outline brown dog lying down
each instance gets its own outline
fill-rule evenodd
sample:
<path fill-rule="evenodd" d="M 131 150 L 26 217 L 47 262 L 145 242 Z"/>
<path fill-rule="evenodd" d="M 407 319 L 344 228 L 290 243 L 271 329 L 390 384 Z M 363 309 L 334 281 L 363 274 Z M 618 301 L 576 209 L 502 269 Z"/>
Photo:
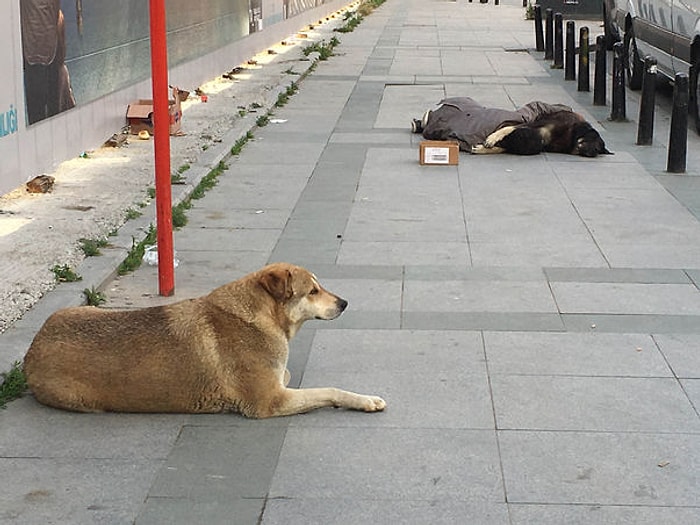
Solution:
<path fill-rule="evenodd" d="M 77 411 L 214 413 L 232 411 L 256 418 L 297 414 L 323 407 L 339 407 L 370 412 L 383 410 L 386 402 L 378 397 L 361 395 L 333 388 L 290 389 L 286 387 L 290 377 L 287 369 L 288 343 L 305 321 L 312 319 L 335 319 L 345 310 L 347 302 L 322 288 L 311 273 L 302 268 L 279 262 L 216 289 L 205 296 L 168 305 L 128 311 L 113 311 L 92 307 L 69 308 L 55 312 L 36 335 L 25 358 L 24 370 L 30 387 L 40 402 L 53 407 Z"/>
<path fill-rule="evenodd" d="M 588 157 L 595 157 L 600 154 L 610 154 L 601 136 L 580 114 L 570 111 L 558 111 L 553 113 L 544 114 L 531 122 L 505 126 L 498 129 L 489 135 L 482 145 L 477 145 L 472 148 L 472 153 L 478 154 L 507 153 L 522 155 L 532 155 L 544 152 L 563 153 Z"/>

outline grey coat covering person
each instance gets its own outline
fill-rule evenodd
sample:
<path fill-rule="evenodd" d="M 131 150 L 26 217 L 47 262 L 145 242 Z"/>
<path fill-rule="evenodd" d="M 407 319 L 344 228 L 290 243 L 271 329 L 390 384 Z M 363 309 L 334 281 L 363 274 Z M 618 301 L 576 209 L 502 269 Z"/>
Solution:
<path fill-rule="evenodd" d="M 496 108 L 484 107 L 469 97 L 453 97 L 444 99 L 439 102 L 440 107 L 429 112 L 427 122 L 423 123 L 422 136 L 429 140 L 458 140 L 460 144 L 460 150 L 470 152 L 472 147 L 483 143 L 487 136 L 497 129 L 506 125 L 513 125 L 530 122 L 543 115 L 560 111 L 573 111 L 570 107 L 559 104 L 550 104 L 539 101 L 534 101 L 529 103 L 517 110 L 508 110 Z"/>

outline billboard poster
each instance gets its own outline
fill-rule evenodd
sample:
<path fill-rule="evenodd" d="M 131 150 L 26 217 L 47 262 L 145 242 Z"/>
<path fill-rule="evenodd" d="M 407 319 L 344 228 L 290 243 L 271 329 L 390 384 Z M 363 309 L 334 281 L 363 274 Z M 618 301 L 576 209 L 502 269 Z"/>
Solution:
<path fill-rule="evenodd" d="M 283 6 L 284 18 L 290 18 L 297 15 L 302 12 L 307 10 L 324 4 L 325 0 L 283 0 Z"/>
<path fill-rule="evenodd" d="M 20 10 L 23 68 L 27 123 L 32 124 L 75 106 L 68 70 L 65 63 L 66 54 L 65 23 L 64 15 L 60 7 L 60 0 L 20 0 Z"/>
<path fill-rule="evenodd" d="M 78 105 L 89 102 L 150 77 L 149 3 L 145 0 L 20 0 L 20 15 L 25 99 L 27 111 L 25 117 L 28 124 L 35 123 Z M 168 64 L 172 67 L 205 55 L 248 35 L 252 24 L 250 17 L 251 5 L 258 3 L 257 16 L 262 17 L 261 0 L 207 0 L 196 2 L 189 0 L 167 0 Z"/>

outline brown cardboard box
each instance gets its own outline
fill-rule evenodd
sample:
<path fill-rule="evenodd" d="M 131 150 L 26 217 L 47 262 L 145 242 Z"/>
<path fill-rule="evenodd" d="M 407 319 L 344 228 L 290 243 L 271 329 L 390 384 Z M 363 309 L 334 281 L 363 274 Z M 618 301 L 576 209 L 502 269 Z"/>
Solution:
<path fill-rule="evenodd" d="M 421 165 L 457 165 L 459 160 L 459 143 L 456 141 L 438 141 L 428 140 L 420 142 L 419 153 L 419 160 Z"/>
<path fill-rule="evenodd" d="M 144 129 L 152 135 L 154 133 L 153 116 L 153 99 L 140 99 L 129 104 L 126 115 L 127 121 L 130 127 L 130 133 L 137 134 Z M 181 129 L 182 112 L 180 102 L 182 98 L 177 88 L 172 89 L 173 98 L 169 100 L 169 129 L 170 135 L 176 135 Z"/>

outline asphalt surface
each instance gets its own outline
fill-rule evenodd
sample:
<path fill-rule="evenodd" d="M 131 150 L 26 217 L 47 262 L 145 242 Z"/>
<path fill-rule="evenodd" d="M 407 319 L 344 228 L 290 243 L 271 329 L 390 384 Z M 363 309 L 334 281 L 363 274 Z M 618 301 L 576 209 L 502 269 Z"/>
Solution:
<path fill-rule="evenodd" d="M 148 306 L 199 295 L 275 260 L 308 266 L 326 287 L 349 300 L 348 310 L 334 322 L 309 322 L 291 343 L 292 387 L 335 386 L 385 398 L 387 411 L 371 414 L 328 409 L 286 418 L 254 421 L 235 415 L 74 414 L 46 408 L 27 395 L 0 412 L 0 523 L 128 523 L 353 524 L 357 523 L 592 524 L 685 524 L 700 521 L 700 139 L 689 132 L 686 174 L 666 173 L 669 112 L 658 108 L 653 146 L 635 146 L 639 95 L 627 92 L 627 122 L 609 122 L 610 106 L 592 106 L 592 93 L 580 92 L 534 50 L 534 32 L 519 2 L 509 0 L 499 5 L 449 1 L 389 0 L 351 33 L 343 34 L 335 55 L 304 79 L 299 90 L 234 158 L 226 158 L 236 133 L 206 151 L 199 173 L 224 158 L 229 167 L 212 190 L 188 211 L 189 223 L 174 234 L 178 260 L 175 298 L 158 296 L 157 268 L 145 265 L 129 275 L 113 278 L 114 262 L 89 271 L 78 289 L 61 284 L 0 338 L 2 356 L 22 355 L 46 315 L 71 302 L 88 283 L 100 283 L 108 298 L 105 308 Z M 446 96 L 470 96 L 486 105 L 514 109 L 534 99 L 570 105 L 594 123 L 615 155 L 589 159 L 551 153 L 532 157 L 460 155 L 458 166 L 419 166 L 419 136 L 410 132 L 409 122 Z M 603 29 L 591 22 L 592 38 Z"/>

